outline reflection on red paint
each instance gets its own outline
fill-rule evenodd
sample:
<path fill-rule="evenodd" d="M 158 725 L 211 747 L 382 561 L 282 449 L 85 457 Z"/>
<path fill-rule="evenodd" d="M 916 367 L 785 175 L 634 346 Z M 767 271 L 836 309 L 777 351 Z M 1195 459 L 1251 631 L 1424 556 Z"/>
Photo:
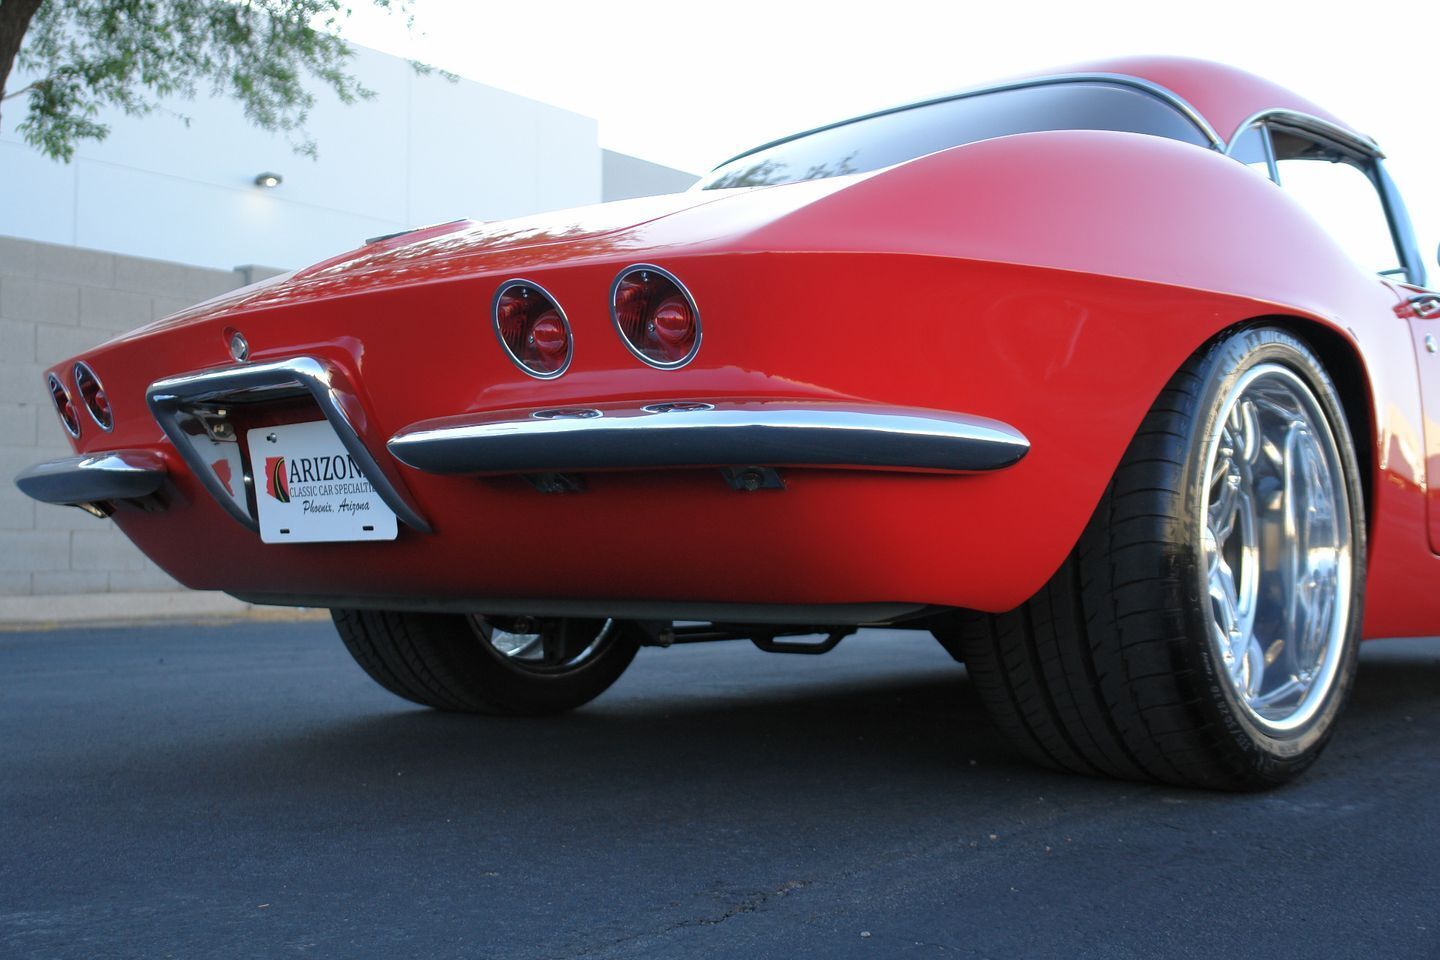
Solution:
<path fill-rule="evenodd" d="M 234 492 L 231 484 L 232 474 L 232 470 L 231 465 L 227 459 L 222 458 L 217 460 L 212 464 L 212 468 L 217 478 L 225 489 L 227 493 L 234 497 Z"/>

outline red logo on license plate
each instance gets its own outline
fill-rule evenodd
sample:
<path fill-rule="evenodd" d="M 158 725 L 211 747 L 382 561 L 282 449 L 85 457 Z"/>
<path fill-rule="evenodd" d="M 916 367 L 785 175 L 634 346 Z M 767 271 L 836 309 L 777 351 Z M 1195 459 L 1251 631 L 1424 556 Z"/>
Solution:
<path fill-rule="evenodd" d="M 290 503 L 285 457 L 267 457 L 265 461 L 266 493 L 281 503 Z"/>

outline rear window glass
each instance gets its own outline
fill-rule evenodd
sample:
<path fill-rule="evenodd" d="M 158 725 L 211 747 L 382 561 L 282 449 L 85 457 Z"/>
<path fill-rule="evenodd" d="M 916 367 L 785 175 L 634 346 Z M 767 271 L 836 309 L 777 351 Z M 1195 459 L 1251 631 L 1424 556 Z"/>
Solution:
<path fill-rule="evenodd" d="M 721 165 L 696 186 L 703 189 L 768 185 L 867 172 L 959 145 L 1014 134 L 1054 130 L 1109 130 L 1148 134 L 1205 146 L 1210 143 L 1192 121 L 1173 106 L 1148 92 L 1132 87 L 1102 82 L 1064 82 L 975 94 L 886 113 L 824 129 L 756 151 Z"/>

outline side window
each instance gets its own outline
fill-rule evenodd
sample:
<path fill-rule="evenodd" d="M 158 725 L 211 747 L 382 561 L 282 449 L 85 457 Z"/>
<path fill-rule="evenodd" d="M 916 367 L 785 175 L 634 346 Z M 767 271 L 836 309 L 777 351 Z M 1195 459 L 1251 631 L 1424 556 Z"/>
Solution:
<path fill-rule="evenodd" d="M 1247 128 L 1232 144 L 1227 152 L 1231 157 L 1242 163 L 1261 176 L 1270 179 L 1272 174 L 1271 168 L 1270 145 L 1268 141 L 1268 132 L 1263 125 L 1255 125 Z"/>
<path fill-rule="evenodd" d="M 1402 273 L 1401 262 L 1380 195 L 1363 166 L 1365 161 L 1337 149 L 1300 136 L 1276 131 L 1273 138 L 1280 186 L 1310 212 L 1352 258 L 1367 271 L 1385 274 Z"/>

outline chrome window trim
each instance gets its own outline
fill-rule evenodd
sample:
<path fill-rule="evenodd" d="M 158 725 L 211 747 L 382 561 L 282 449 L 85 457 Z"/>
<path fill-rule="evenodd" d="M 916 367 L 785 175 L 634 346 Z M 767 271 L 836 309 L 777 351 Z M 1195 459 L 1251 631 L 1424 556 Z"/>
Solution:
<path fill-rule="evenodd" d="M 1051 75 L 968 89 L 884 109 L 823 125 L 765 143 L 741 152 L 715 165 L 710 172 L 742 158 L 811 135 L 862 121 L 918 108 L 982 95 L 1036 87 L 1076 83 L 1104 83 L 1136 89 L 1160 100 L 1184 116 L 1207 140 L 1211 149 L 1224 152 L 1226 144 L 1202 114 L 1186 100 L 1167 88 L 1152 81 L 1130 75 L 1098 72 Z"/>
<path fill-rule="evenodd" d="M 81 435 L 80 419 L 77 414 L 75 418 L 75 427 L 72 429 L 65 419 L 62 412 L 55 406 L 54 397 L 54 389 L 58 387 L 65 396 L 70 407 L 74 409 L 74 398 L 62 380 L 53 372 L 47 374 L 47 391 L 50 395 L 52 404 L 66 434 L 77 441 Z"/>
<path fill-rule="evenodd" d="M 1421 254 L 1411 218 L 1397 187 L 1390 177 L 1382 159 L 1377 156 L 1373 161 L 1373 182 L 1380 196 L 1397 250 L 1400 254 L 1401 268 L 1408 282 L 1417 287 L 1427 286 L 1426 258 Z"/>
<path fill-rule="evenodd" d="M 82 405 L 86 410 L 93 422 L 103 431 L 108 433 L 113 431 L 114 423 L 114 417 L 112 409 L 111 422 L 108 426 L 101 421 L 84 395 L 83 391 L 80 387 L 80 374 L 82 370 L 94 381 L 98 390 L 104 392 L 103 384 L 90 365 L 83 361 L 77 361 L 73 366 L 71 374 L 73 380 Z"/>
<path fill-rule="evenodd" d="M 857 122 L 908 110 L 991 93 L 1066 83 L 1108 83 L 1140 90 L 1157 98 L 1182 114 L 1201 132 L 1212 148 L 1227 155 L 1236 141 L 1249 127 L 1273 120 L 1328 137 L 1364 154 L 1383 160 L 1385 155 L 1374 140 L 1338 124 L 1302 111 L 1285 108 L 1267 108 L 1256 112 L 1239 123 L 1229 138 L 1222 138 L 1198 110 L 1182 97 L 1160 84 L 1131 75 L 1098 72 L 1057 74 L 974 88 L 903 104 L 826 124 L 764 143 L 730 157 L 712 167 L 710 172 L 742 158 L 811 135 Z"/>
<path fill-rule="evenodd" d="M 230 365 L 191 372 L 158 380 L 148 388 L 146 398 L 152 415 L 196 479 L 234 519 L 250 530 L 258 532 L 258 520 L 225 489 L 189 437 L 193 434 L 185 429 L 187 425 L 200 436 L 208 436 L 191 411 L 197 405 L 219 406 L 250 401 L 311 397 L 378 494 L 405 524 L 422 533 L 432 529 L 406 494 L 401 479 L 371 454 L 355 425 L 365 423 L 364 411 L 336 365 L 308 355 L 280 360 Z"/>
<path fill-rule="evenodd" d="M 551 380 L 560 377 L 569 369 L 574 357 L 575 347 L 573 331 L 565 311 L 559 300 L 541 285 L 530 280 L 518 277 L 503 282 L 492 297 L 492 327 L 503 351 L 515 366 L 528 376 L 541 380 Z M 508 290 L 522 286 L 538 291 L 554 306 L 566 331 L 568 348 L 564 365 L 552 372 L 543 372 L 534 370 L 520 360 L 510 348 L 500 331 L 498 308 L 500 299 Z"/>
<path fill-rule="evenodd" d="M 1020 461 L 1030 449 L 1028 439 L 1015 427 L 987 418 L 949 411 L 825 401 L 713 399 L 694 408 L 647 402 L 604 404 L 601 417 L 536 420 L 528 410 L 467 414 L 415 423 L 399 431 L 387 444 L 393 457 L 414 468 L 436 474 L 524 474 L 569 471 L 676 469 L 736 466 L 782 466 L 966 473 L 1003 469 Z"/>
<path fill-rule="evenodd" d="M 1418 286 L 1425 286 L 1427 275 L 1424 258 L 1419 252 L 1411 219 L 1400 195 L 1384 166 L 1385 155 L 1375 141 L 1332 122 L 1303 112 L 1282 108 L 1270 108 L 1251 115 L 1237 127 L 1226 150 L 1227 155 L 1243 133 L 1251 127 L 1261 127 L 1265 132 L 1267 155 L 1272 168 L 1272 179 L 1283 188 L 1271 140 L 1270 128 L 1272 124 L 1312 137 L 1357 154 L 1367 165 L 1362 171 L 1370 180 L 1379 197 L 1400 265 L 1397 269 L 1381 272 L 1382 277 L 1403 272 L 1407 281 Z"/>
<path fill-rule="evenodd" d="M 617 334 L 630 353 L 648 365 L 658 369 L 671 370 L 682 368 L 692 362 L 698 354 L 703 337 L 703 321 L 695 299 L 687 287 L 675 274 L 654 264 L 638 263 L 623 268 L 612 281 L 609 297 L 609 307 L 610 317 Z M 615 300 L 620 284 L 628 274 L 643 270 L 655 272 L 672 282 L 686 299 L 694 315 L 696 330 L 695 340 L 689 353 L 679 361 L 663 362 L 647 357 L 631 343 L 619 323 Z"/>
<path fill-rule="evenodd" d="M 1228 140 L 1224 152 L 1229 155 L 1233 146 L 1248 128 L 1260 124 L 1277 123 L 1335 141 L 1340 145 L 1381 160 L 1385 156 L 1375 141 L 1337 124 L 1304 112 L 1283 108 L 1268 108 L 1256 112 L 1239 124 Z"/>
<path fill-rule="evenodd" d="M 1278 162 L 1275 152 L 1273 140 L 1269 126 L 1260 122 L 1257 127 L 1262 138 L 1262 143 L 1266 160 L 1267 170 L 1272 181 L 1278 186 L 1280 185 L 1280 177 L 1278 167 Z"/>

